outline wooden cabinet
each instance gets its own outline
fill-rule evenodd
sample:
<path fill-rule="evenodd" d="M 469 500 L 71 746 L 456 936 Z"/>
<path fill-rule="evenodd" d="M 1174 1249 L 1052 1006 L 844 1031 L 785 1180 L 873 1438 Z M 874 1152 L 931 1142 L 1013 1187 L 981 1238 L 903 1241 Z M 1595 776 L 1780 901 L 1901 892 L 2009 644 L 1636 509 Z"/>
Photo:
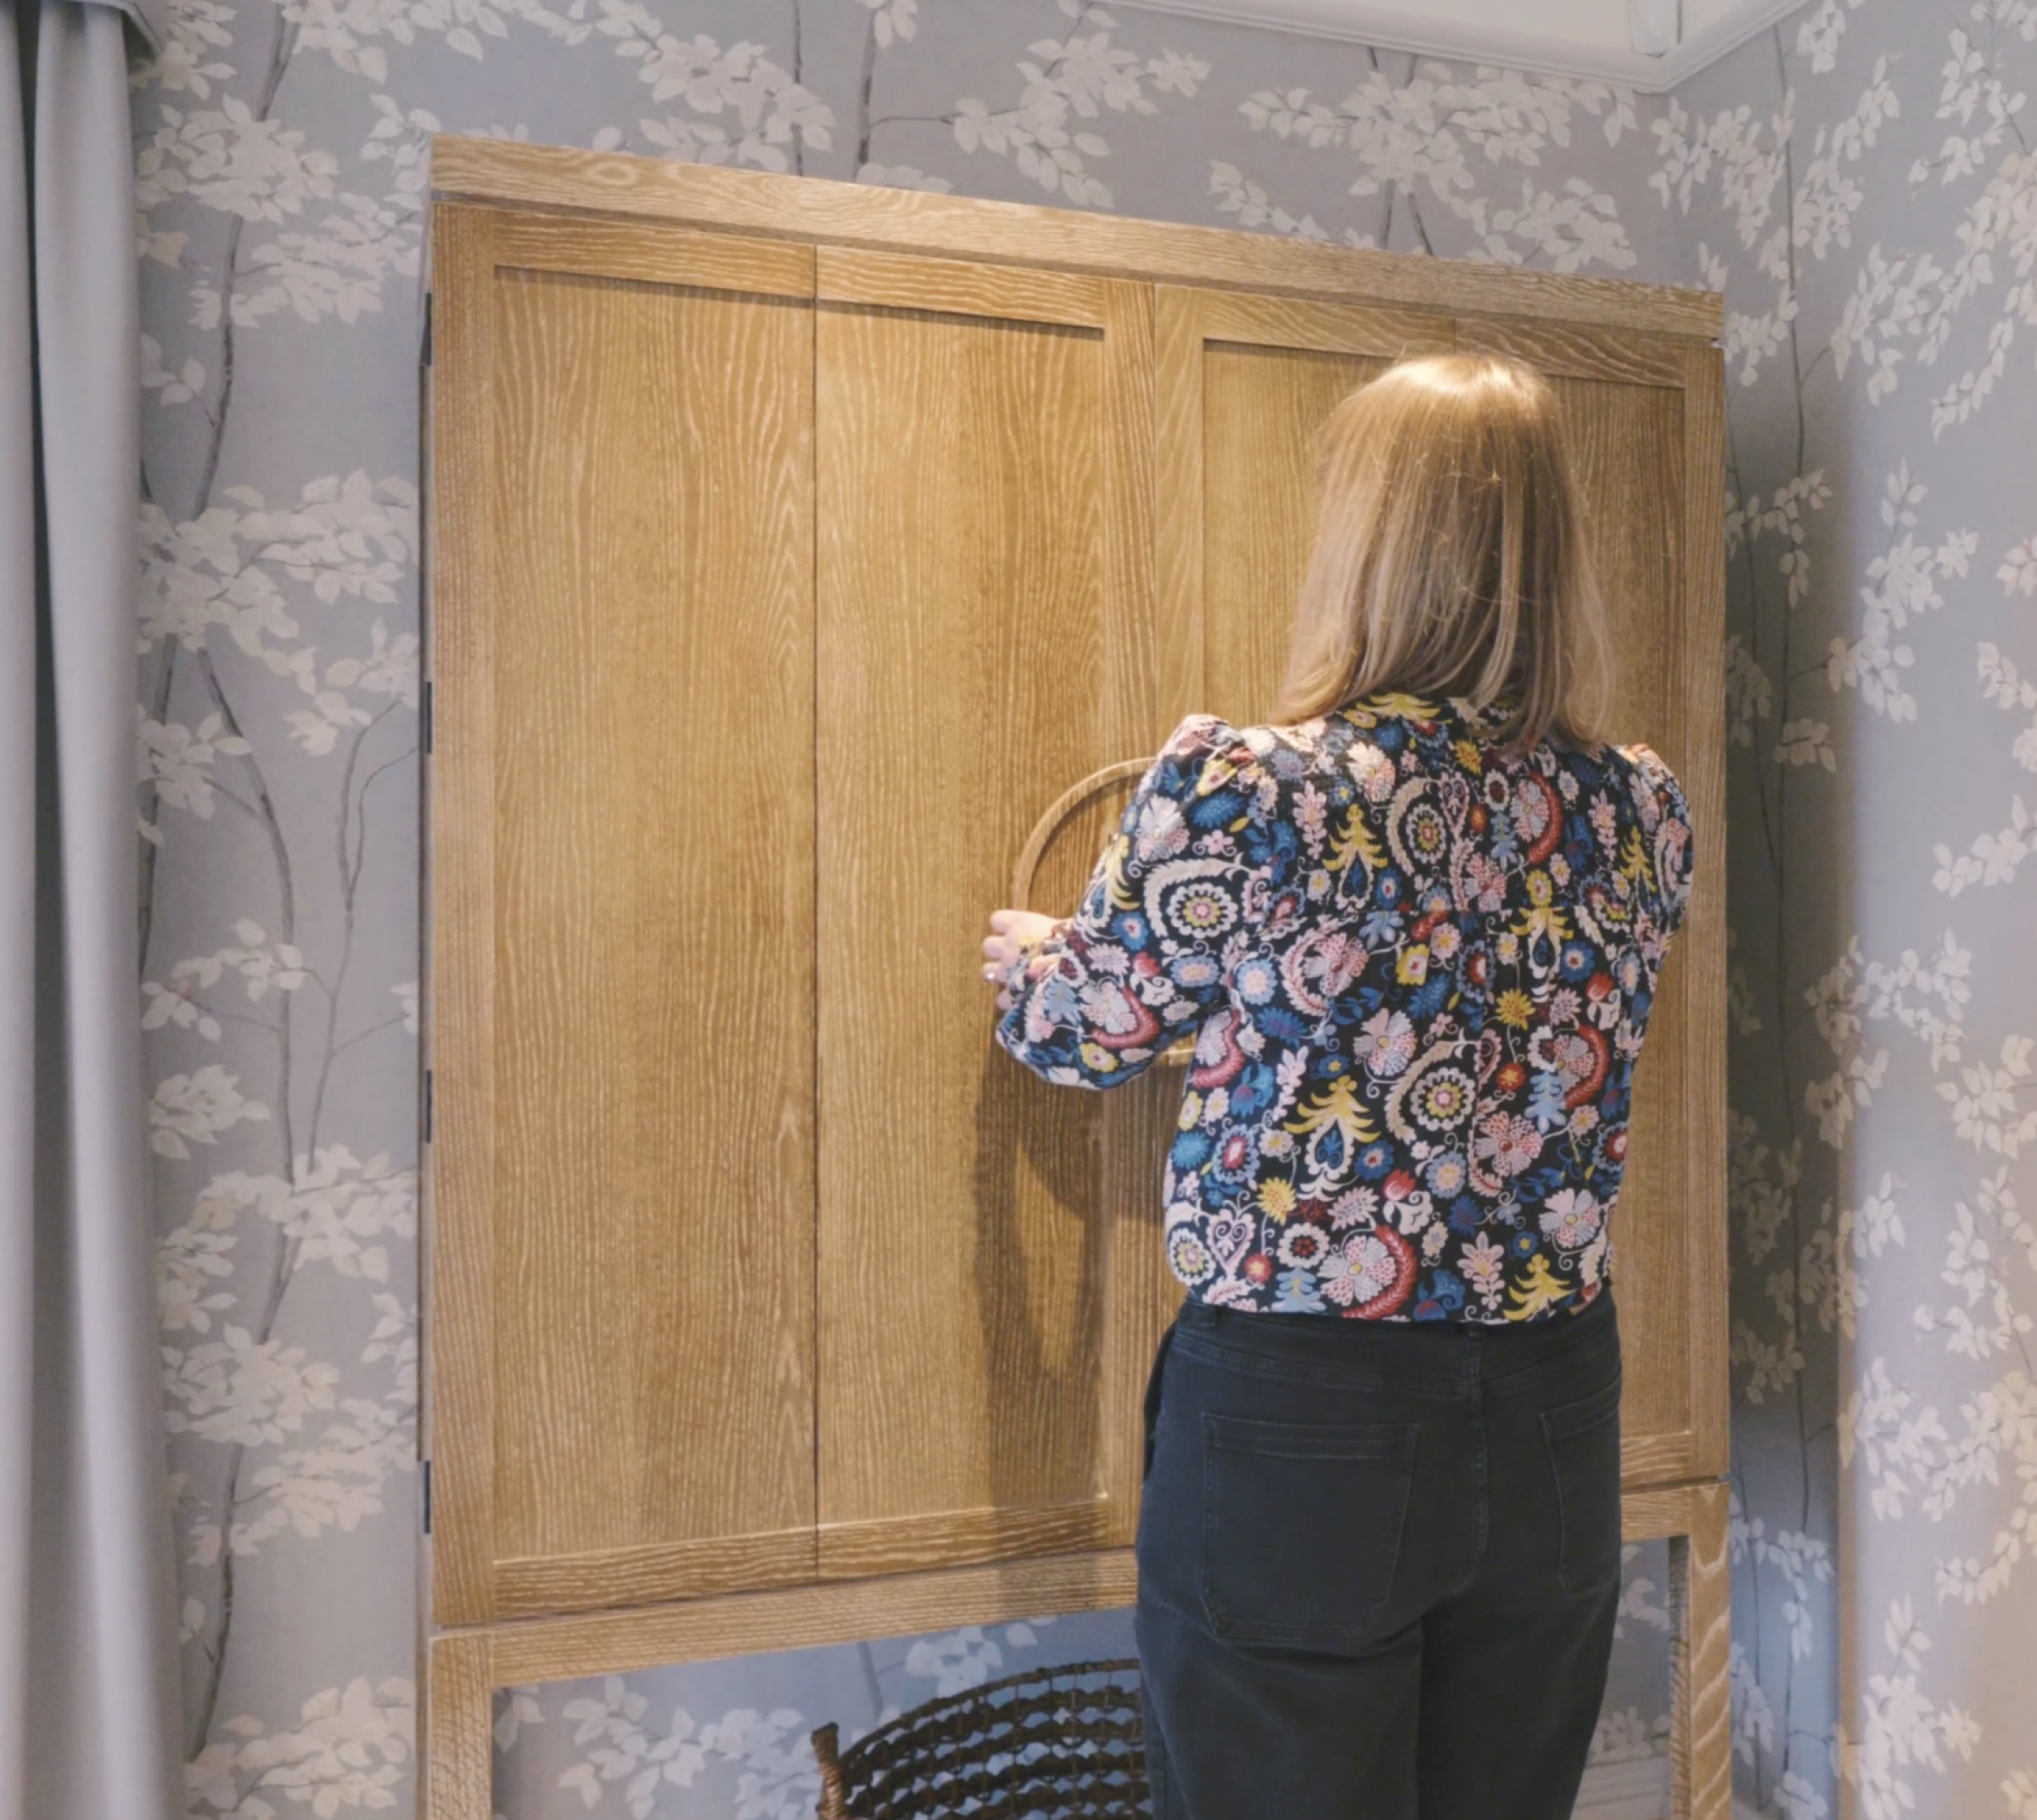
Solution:
<path fill-rule="evenodd" d="M 1656 1009 L 1613 1245 L 1627 1340 L 1629 1532 L 1677 1537 L 1686 1808 L 1722 1813 L 1726 1430 L 1719 369 L 1717 298 L 1050 210 L 510 144 L 442 139 L 435 146 L 429 489 L 427 1441 L 432 1468 L 429 1795 L 435 1814 L 485 1817 L 487 1689 L 507 1682 L 1129 1599 L 1144 1373 L 1178 1293 L 1159 1254 L 1159 1173 L 1181 1086 L 1169 1068 L 1105 1095 L 1047 1087 L 996 1048 L 976 943 L 1034 834 L 1035 903 L 1072 903 L 1131 778 L 1041 819 L 1079 778 L 1142 758 L 1193 708 L 1248 722 L 1268 711 L 1313 520 L 1311 433 L 1338 399 L 1401 354 L 1490 345 L 1532 359 L 1563 389 L 1627 675 L 1630 724 L 1681 772 L 1696 815 L 1700 883 Z"/>

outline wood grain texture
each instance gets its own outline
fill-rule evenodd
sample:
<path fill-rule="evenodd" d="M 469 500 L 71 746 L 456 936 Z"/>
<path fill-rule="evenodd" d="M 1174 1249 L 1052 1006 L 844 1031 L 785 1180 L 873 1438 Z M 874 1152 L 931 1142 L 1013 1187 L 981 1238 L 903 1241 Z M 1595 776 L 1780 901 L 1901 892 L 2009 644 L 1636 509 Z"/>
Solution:
<path fill-rule="evenodd" d="M 1688 1532 L 1670 1539 L 1669 1600 L 1671 1622 L 1671 1820 L 1731 1820 L 1731 1726 L 1730 1707 L 1730 1562 L 1728 1550 L 1728 1486 L 1722 1480 L 1690 1487 Z"/>
<path fill-rule="evenodd" d="M 497 284 L 497 707 L 508 739 L 497 750 L 497 1544 L 506 1560 L 652 1547 L 811 1524 L 812 905 L 811 304 L 637 281 L 504 272 Z"/>
<path fill-rule="evenodd" d="M 1721 1476 L 1731 1469 L 1730 1406 L 1728 1147 L 1726 750 L 1718 681 L 1725 644 L 1724 407 L 1723 353 L 1699 343 L 1685 349 L 1683 607 L 1670 679 L 1678 720 L 1679 772 L 1692 817 L 1695 874 L 1683 932 L 1683 1087 L 1686 1121 L 1682 1212 L 1686 1226 L 1693 1475 Z"/>
<path fill-rule="evenodd" d="M 424 1820 L 492 1820 L 492 1698 L 499 1671 L 491 1637 L 485 1632 L 443 1636 L 430 1642 L 427 1660 L 425 1696 L 420 1715 L 418 1743 Z"/>
<path fill-rule="evenodd" d="M 1647 332 L 1636 328 L 1598 329 L 1567 323 L 1529 323 L 1462 317 L 1456 326 L 1460 350 L 1504 354 L 1528 362 L 1551 377 L 1597 379 L 1681 389 L 1685 384 L 1688 338 Z"/>
<path fill-rule="evenodd" d="M 1205 342 L 1234 342 L 1252 347 L 1366 356 L 1389 362 L 1422 354 L 1446 351 L 1453 345 L 1454 330 L 1451 318 L 1440 313 L 1198 288 L 1190 292 Z"/>
<path fill-rule="evenodd" d="M 1100 1469 L 1108 1543 L 1128 1547 L 1136 1536 L 1143 1466 L 1142 1396 L 1156 1345 L 1183 1292 L 1164 1261 L 1161 1219 L 1164 1159 L 1175 1132 L 1185 1082 L 1180 1068 L 1162 1059 L 1141 1079 L 1092 1098 L 1097 1200 L 1088 1219 L 1100 1237 L 1105 1284 L 1099 1345 Z M 1160 399 L 1156 300 L 1148 284 L 1113 284 L 1106 296 L 1108 343 L 1120 351 L 1105 375 L 1115 475 L 1113 507 L 1105 521 L 1105 705 L 1111 757 L 1153 751 L 1201 699 L 1203 679 L 1183 663 L 1159 591 L 1157 541 Z M 1112 795 L 1091 805 L 1091 821 L 1070 817 L 1035 875 L 1049 904 L 1072 910 L 1102 850 L 1123 814 L 1123 800 Z"/>
<path fill-rule="evenodd" d="M 498 1617 L 509 1618 L 643 1605 L 726 1592 L 811 1581 L 816 1576 L 816 1539 L 811 1523 L 794 1529 L 718 1536 L 575 1555 L 563 1553 L 500 1560 L 495 1564 L 494 1608 Z"/>
<path fill-rule="evenodd" d="M 850 1580 L 914 1571 L 929 1562 L 965 1564 L 1066 1553 L 1105 1545 L 1112 1529 L 1108 1498 L 1100 1494 L 1087 1499 L 1038 1506 L 1008 1504 L 980 1508 L 821 1525 L 819 1532 L 819 1576 L 823 1580 Z"/>
<path fill-rule="evenodd" d="M 1622 1483 L 1633 1487 L 1677 1483 L 1688 1478 L 1688 1463 L 1694 1452 L 1691 1430 L 1686 1424 L 1652 1430 L 1644 1426 L 1644 1403 L 1636 1396 L 1631 1418 L 1624 1405 L 1630 1392 L 1623 1392 Z M 1629 1340 L 1629 1329 L 1623 1312 L 1623 1351 L 1628 1371 L 1646 1370 L 1646 1366 L 1636 1367 L 1636 1358 L 1646 1355 Z"/>
<path fill-rule="evenodd" d="M 557 210 L 659 219 L 971 258 L 1087 269 L 1108 275 L 1212 284 L 1448 312 L 1466 311 L 1714 337 L 1720 333 L 1723 300 L 1713 292 L 1355 249 L 1253 233 L 620 154 L 439 134 L 432 141 L 430 180 L 436 199 L 494 199 Z"/>
<path fill-rule="evenodd" d="M 1316 527 L 1313 437 L 1338 403 L 1390 364 L 1383 357 L 1327 354 L 1231 342 L 1204 343 L 1199 368 L 1203 404 L 1203 480 L 1199 514 L 1204 593 L 1202 611 L 1209 709 L 1239 727 L 1269 721 L 1285 669 L 1296 601 Z"/>
<path fill-rule="evenodd" d="M 646 224 L 500 211 L 492 222 L 492 251 L 497 271 L 508 267 L 810 299 L 814 292 L 816 255 L 810 244 Z"/>
<path fill-rule="evenodd" d="M 489 509 L 493 470 L 491 334 L 493 211 L 440 207 L 431 221 L 435 352 L 429 396 L 433 435 L 427 478 L 431 514 L 424 622 L 425 668 L 434 691 L 434 749 L 425 765 L 425 924 L 420 988 L 422 1047 L 432 1072 L 435 1128 L 423 1154 L 424 1386 L 433 1480 L 432 1615 L 440 1625 L 473 1623 L 490 1616 L 493 1555 L 493 1366 L 494 891 L 496 820 L 493 789 L 492 548 Z"/>
<path fill-rule="evenodd" d="M 1687 1535 L 1693 1523 L 1693 1486 L 1688 1484 L 1656 1485 L 1622 1491 L 1622 1540 L 1636 1542 Z"/>
<path fill-rule="evenodd" d="M 435 1615 L 446 1624 L 615 1593 L 617 1576 L 638 1573 L 637 1596 L 670 1596 L 687 1544 L 795 1529 L 804 1563 L 788 1569 L 782 1549 L 723 1549 L 709 1585 L 749 1559 L 766 1583 L 812 1572 L 811 298 L 754 294 L 811 272 L 806 249 L 714 248 L 708 235 L 663 233 L 619 276 L 586 270 L 619 247 L 600 236 L 469 211 L 444 212 L 439 282 L 450 287 L 434 379 L 442 475 L 434 607 L 435 1093 L 432 1399 L 435 1424 Z M 711 287 L 646 280 L 686 272 L 690 254 Z M 794 739 L 757 739 L 759 723 L 794 728 Z M 546 1559 L 561 1563 L 562 1588 L 543 1589 Z"/>
<path fill-rule="evenodd" d="M 1671 667 L 1684 604 L 1684 402 L 1681 390 L 1645 382 L 1554 375 L 1599 585 L 1608 604 L 1620 673 L 1615 739 L 1647 741 L 1681 769 L 1683 719 Z M 1694 1462 L 1692 1358 L 1689 1288 L 1698 1261 L 1684 1197 L 1685 1149 L 1692 1139 L 1686 1094 L 1686 1050 L 1693 1008 L 1686 999 L 1687 932 L 1679 936 L 1658 985 L 1645 1048 L 1635 1070 L 1630 1145 L 1623 1185 L 1610 1222 L 1613 1272 L 1627 1365 L 1621 1419 L 1629 1473 L 1647 1468 L 1665 1481 L 1689 1480 L 1702 1470 Z"/>
<path fill-rule="evenodd" d="M 1015 1621 L 1030 1615 L 1124 1609 L 1136 1596 L 1136 1570 L 1131 1549 L 1119 1549 L 770 1592 L 744 1593 L 639 1611 L 502 1626 L 492 1632 L 494 1671 L 499 1686 L 633 1671 L 668 1663 L 755 1654 Z"/>
<path fill-rule="evenodd" d="M 1154 465 L 1155 581 L 1161 639 L 1159 682 L 1164 692 L 1189 711 L 1207 711 L 1203 515 L 1204 458 L 1203 366 L 1205 341 L 1201 291 L 1162 284 L 1154 288 L 1153 312 L 1157 380 L 1157 444 Z"/>
<path fill-rule="evenodd" d="M 1293 608 L 1316 525 L 1312 437 L 1336 404 L 1400 357 L 1450 350 L 1455 330 L 1448 317 L 1232 294 L 1189 287 L 1160 286 L 1156 294 L 1162 420 L 1157 514 L 1162 597 L 1170 625 L 1192 628 L 1207 684 L 1197 705 L 1244 726 L 1269 715 L 1285 664 Z"/>
<path fill-rule="evenodd" d="M 1043 811 L 1024 842 L 1013 867 L 1007 902 L 1013 908 L 1032 909 L 1038 896 L 1035 882 L 1041 859 L 1070 815 L 1099 793 L 1114 788 L 1125 797 L 1153 762 L 1151 755 L 1109 763 L 1072 784 Z"/>
<path fill-rule="evenodd" d="M 1079 273 L 906 256 L 866 249 L 822 244 L 816 250 L 816 295 L 827 301 L 906 306 L 1013 321 L 1103 328 L 1106 281 Z"/>
<path fill-rule="evenodd" d="M 1125 654 L 1152 654 L 1137 500 L 1149 384 L 1115 370 L 1144 357 L 1145 301 L 1132 287 L 1105 286 L 1105 328 L 949 313 L 958 287 L 945 270 L 928 289 L 930 309 L 822 304 L 816 370 L 819 645 L 820 1072 L 819 1076 L 820 1519 L 857 1560 L 855 1525 L 915 1522 L 928 1547 L 980 1552 L 973 1511 L 1088 1503 L 1104 1488 L 1099 1368 L 1108 1299 L 1094 1097 L 1053 1089 L 1015 1065 L 989 1038 L 994 1013 L 976 964 L 985 917 L 1004 899 L 1013 858 L 1045 802 L 1072 777 L 1160 739 L 1150 711 L 1134 722 L 1124 703 L 1151 692 Z"/>

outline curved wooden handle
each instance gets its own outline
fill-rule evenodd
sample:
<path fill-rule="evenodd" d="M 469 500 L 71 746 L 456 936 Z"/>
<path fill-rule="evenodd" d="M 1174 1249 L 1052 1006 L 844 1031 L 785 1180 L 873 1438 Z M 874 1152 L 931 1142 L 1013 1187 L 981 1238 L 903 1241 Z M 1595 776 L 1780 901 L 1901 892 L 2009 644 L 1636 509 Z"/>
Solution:
<path fill-rule="evenodd" d="M 1030 909 L 1029 899 L 1039 862 L 1056 831 L 1070 813 L 1105 787 L 1130 777 L 1142 777 L 1151 767 L 1152 760 L 1141 758 L 1118 761 L 1097 770 L 1067 789 L 1044 812 L 1026 840 L 1014 868 L 1011 896 L 1013 908 Z M 1173 1045 L 1158 1058 L 1155 1065 L 1186 1065 L 1192 1058 L 1194 1042 L 1191 1036 Z"/>
<path fill-rule="evenodd" d="M 1149 759 L 1134 759 L 1114 762 L 1095 772 L 1065 790 L 1044 812 L 1024 844 L 1014 868 L 1011 900 L 1013 908 L 1030 909 L 1029 899 L 1037 865 L 1055 831 L 1073 811 L 1104 788 L 1127 777 L 1142 776 L 1152 764 Z"/>

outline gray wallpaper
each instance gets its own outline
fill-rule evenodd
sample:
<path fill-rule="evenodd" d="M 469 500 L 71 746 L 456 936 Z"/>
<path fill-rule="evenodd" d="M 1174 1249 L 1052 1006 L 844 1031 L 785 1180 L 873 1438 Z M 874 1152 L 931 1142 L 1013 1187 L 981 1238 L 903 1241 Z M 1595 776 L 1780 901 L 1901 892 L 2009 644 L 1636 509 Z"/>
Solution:
<path fill-rule="evenodd" d="M 1661 98 L 1075 0 L 176 0 L 175 43 L 136 77 L 146 399 L 137 726 L 165 1412 L 182 1573 L 189 1812 L 249 1820 L 412 1809 L 418 783 L 416 373 L 425 136 L 441 127 L 1722 288 L 1729 307 L 1731 633 L 1720 667 L 1731 755 L 1735 1783 L 1748 1810 L 1793 1820 L 2037 1817 L 2037 1390 L 2028 1337 L 2037 1302 L 2037 982 L 2030 776 L 2037 763 L 2037 171 L 2023 93 L 2037 73 L 2032 0 L 1821 0 Z M 1129 1650 L 1124 1615 L 1104 1614 L 507 1694 L 498 1707 L 498 1805 L 508 1814 L 760 1820 L 811 1812 L 805 1730 L 828 1717 L 854 1733 L 935 1692 L 1022 1666 Z M 1666 1721 L 1661 1549 L 1629 1551 L 1626 1611 L 1590 1792 L 1593 1812 L 1656 1812 Z"/>

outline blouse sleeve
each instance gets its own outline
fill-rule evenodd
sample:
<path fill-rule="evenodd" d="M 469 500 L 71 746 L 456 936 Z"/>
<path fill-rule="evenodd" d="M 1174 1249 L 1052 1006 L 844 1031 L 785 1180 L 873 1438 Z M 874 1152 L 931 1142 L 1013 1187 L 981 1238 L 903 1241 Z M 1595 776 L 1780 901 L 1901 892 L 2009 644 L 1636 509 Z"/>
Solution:
<path fill-rule="evenodd" d="M 1641 834 L 1651 886 L 1649 902 L 1657 934 L 1664 942 L 1680 927 L 1686 907 L 1692 885 L 1695 845 L 1687 801 L 1678 778 L 1659 756 L 1645 744 L 1628 748 L 1637 766 L 1636 797 L 1640 806 Z"/>
<path fill-rule="evenodd" d="M 1236 833 L 1257 787 L 1254 756 L 1227 722 L 1200 714 L 1183 720 L 1141 781 L 1089 879 L 1075 913 L 1018 955 L 1002 980 L 1013 1002 L 996 1028 L 996 1041 L 1015 1059 L 1051 1082 L 1103 1089 L 1136 1077 L 1187 1027 L 1194 1028 L 1225 994 L 1224 947 L 1246 924 L 1248 868 L 1239 857 Z"/>

